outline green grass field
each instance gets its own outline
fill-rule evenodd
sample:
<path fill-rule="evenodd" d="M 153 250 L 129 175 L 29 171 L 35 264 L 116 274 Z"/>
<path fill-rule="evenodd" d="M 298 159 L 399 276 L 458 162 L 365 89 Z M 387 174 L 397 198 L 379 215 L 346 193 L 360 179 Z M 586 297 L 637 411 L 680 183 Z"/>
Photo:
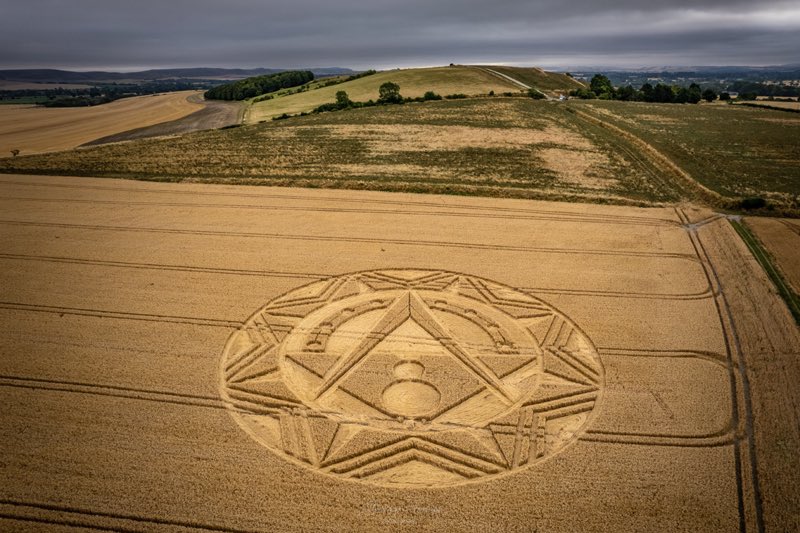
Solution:
<path fill-rule="evenodd" d="M 252 104 L 248 111 L 245 119 L 246 123 L 254 123 L 287 113 L 291 115 L 310 111 L 323 104 L 334 102 L 336 91 L 345 90 L 353 101 L 377 100 L 380 85 L 386 82 L 393 82 L 399 84 L 401 94 L 405 97 L 420 97 L 427 91 L 433 91 L 443 96 L 451 94 L 482 95 L 493 91 L 498 94 L 505 92 L 520 92 L 520 86 L 478 68 L 462 66 L 444 67 L 385 71 L 344 83 L 283 96 L 276 92 L 276 98 Z M 549 87 L 570 88 L 571 78 L 558 74 L 543 74 L 539 72 L 537 78 Z M 534 69 L 519 69 L 525 71 Z"/>
<path fill-rule="evenodd" d="M 776 205 L 796 209 L 800 208 L 800 117 L 778 111 L 720 104 L 702 105 L 650 104 L 606 101 L 570 101 L 568 105 L 584 111 L 627 131 L 648 143 L 669 158 L 703 185 L 728 197 L 764 197 Z"/>
<path fill-rule="evenodd" d="M 40 103 L 45 102 L 49 100 L 49 98 L 45 96 L 26 96 L 22 97 L 16 97 L 0 98 L 0 105 L 31 105 Z"/>

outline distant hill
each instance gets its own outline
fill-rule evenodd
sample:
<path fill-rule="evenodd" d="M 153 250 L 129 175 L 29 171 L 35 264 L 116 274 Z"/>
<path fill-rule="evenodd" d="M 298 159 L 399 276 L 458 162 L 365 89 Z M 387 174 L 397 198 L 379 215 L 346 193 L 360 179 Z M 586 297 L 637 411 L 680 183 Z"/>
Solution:
<path fill-rule="evenodd" d="M 561 73 L 548 72 L 536 67 L 519 67 L 497 66 L 483 67 L 510 77 L 524 84 L 538 89 L 545 92 L 563 92 L 584 87 L 582 83 L 565 74 Z"/>
<path fill-rule="evenodd" d="M 0 80 L 19 82 L 58 83 L 80 83 L 84 84 L 126 81 L 148 81 L 168 79 L 228 79 L 232 80 L 286 71 L 287 69 L 257 68 L 251 69 L 200 68 L 177 68 L 173 69 L 156 69 L 134 72 L 120 72 L 90 71 L 86 72 L 50 69 L 30 69 L 0 70 Z M 355 71 L 345 68 L 329 67 L 308 69 L 317 77 L 353 74 Z"/>
<path fill-rule="evenodd" d="M 523 90 L 521 85 L 490 71 L 499 71 L 505 67 L 483 67 L 454 65 L 447 67 L 387 70 L 365 77 L 327 87 L 323 86 L 296 94 L 278 95 L 274 98 L 254 103 L 247 109 L 245 121 L 252 123 L 270 119 L 285 113 L 292 114 L 311 111 L 320 105 L 333 102 L 337 91 L 345 91 L 352 101 L 377 100 L 380 84 L 391 82 L 399 84 L 402 97 L 419 97 L 429 90 L 444 96 L 452 94 L 463 94 L 468 96 L 483 95 L 493 92 L 498 95 L 505 93 L 518 93 Z M 505 74 L 523 84 L 534 87 L 548 94 L 567 92 L 582 85 L 564 74 L 555 74 L 536 69 L 515 69 Z"/>

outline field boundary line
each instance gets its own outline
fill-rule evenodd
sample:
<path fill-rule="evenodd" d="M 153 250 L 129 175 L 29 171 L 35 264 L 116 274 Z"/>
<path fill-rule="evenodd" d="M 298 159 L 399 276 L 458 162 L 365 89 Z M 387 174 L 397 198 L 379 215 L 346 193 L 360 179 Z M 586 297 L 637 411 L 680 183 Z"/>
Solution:
<path fill-rule="evenodd" d="M 59 380 L 7 375 L 0 375 L 0 387 L 10 387 L 23 388 L 108 396 L 175 404 L 222 409 L 226 408 L 224 402 L 217 397 L 163 391 L 151 390 L 95 383 L 85 383 L 66 380 Z"/>
<path fill-rule="evenodd" d="M 681 209 L 676 208 L 677 214 L 687 222 L 687 231 L 698 256 L 701 260 L 710 282 L 712 278 L 719 289 L 719 294 L 714 300 L 724 339 L 727 354 L 734 419 L 738 424 L 743 423 L 742 434 L 735 442 L 735 461 L 737 477 L 737 494 L 739 502 L 740 528 L 741 533 L 746 532 L 748 526 L 744 487 L 745 479 L 742 471 L 745 467 L 743 458 L 749 467 L 749 484 L 752 490 L 752 500 L 756 527 L 759 533 L 763 533 L 765 528 L 763 514 L 763 501 L 761 493 L 755 443 L 750 385 L 743 353 L 730 305 L 724 292 L 720 276 L 699 234 L 699 228 L 688 224 L 688 219 Z M 739 392 L 741 392 L 743 406 L 739 405 Z M 739 441 L 744 441 L 744 448 Z"/>
<path fill-rule="evenodd" d="M 233 269 L 150 263 L 142 263 L 62 257 L 0 253 L 0 260 L 34 261 L 134 269 L 188 272 L 204 274 L 212 274 L 275 278 L 322 280 L 335 276 L 331 274 L 303 273 L 297 273 L 263 270 Z M 700 293 L 645 293 L 614 291 L 548 288 L 534 287 L 521 287 L 518 289 L 531 295 L 542 294 L 577 295 L 600 297 L 665 300 L 697 300 L 711 298 L 714 294 L 710 286 Z"/>
<path fill-rule="evenodd" d="M 624 444 L 628 445 L 651 446 L 676 447 L 704 448 L 730 446 L 736 441 L 735 430 L 727 427 L 724 433 L 706 436 L 680 436 L 614 432 L 610 432 L 590 429 L 579 437 L 579 441 L 614 444 L 619 445 Z"/>
<path fill-rule="evenodd" d="M 479 213 L 462 213 L 451 211 L 423 211 L 380 209 L 337 208 L 288 206 L 282 205 L 226 204 L 179 202 L 162 202 L 99 200 L 59 198 L 14 197 L 6 196 L 0 200 L 10 200 L 46 203 L 79 203 L 95 205 L 151 206 L 156 207 L 193 207 L 223 209 L 248 209 L 274 211 L 297 211 L 394 215 L 429 216 L 437 216 L 509 220 L 537 220 L 643 226 L 668 226 L 669 224 L 660 221 L 634 220 L 629 220 L 613 217 L 605 218 L 601 216 L 583 215 L 578 214 L 572 215 L 566 213 L 562 215 L 552 214 L 538 214 L 522 215 Z"/>
<path fill-rule="evenodd" d="M 728 363 L 726 356 L 722 354 L 708 351 L 686 350 L 662 350 L 612 347 L 602 347 L 598 346 L 597 349 L 601 356 L 634 357 L 673 358 L 692 358 L 699 359 L 718 364 L 727 367 Z"/>
<path fill-rule="evenodd" d="M 159 526 L 188 528 L 225 533 L 252 533 L 252 530 L 241 529 L 202 523 L 191 520 L 182 520 L 164 519 L 156 517 L 148 517 L 125 513 L 114 513 L 103 511 L 97 511 L 73 506 L 17 500 L 3 497 L 0 501 L 0 505 L 19 508 L 27 508 L 39 511 L 45 511 L 78 515 L 100 519 L 122 520 Z M 99 526 L 100 529 L 107 526 Z M 134 529 L 133 531 L 142 531 Z"/>
<path fill-rule="evenodd" d="M 245 232 L 202 230 L 124 226 L 113 226 L 10 220 L 0 220 L 0 224 L 21 226 L 52 227 L 106 231 L 157 233 L 209 236 L 218 236 L 325 242 L 345 242 L 371 244 L 418 246 L 444 248 L 457 248 L 517 252 L 555 253 L 575 255 L 599 255 L 633 257 L 671 257 L 697 262 L 697 258 L 690 254 L 655 252 L 623 252 L 612 250 L 588 250 L 490 244 L 447 241 L 396 239 L 382 239 L 363 237 L 344 237 L 296 234 L 298 235 Z"/>
<path fill-rule="evenodd" d="M 242 324 L 235 321 L 189 317 L 126 312 L 80 308 L 53 306 L 0 301 L 0 309 L 50 313 L 54 314 L 87 316 L 99 318 L 110 318 L 128 320 L 139 320 L 152 322 L 188 324 L 211 327 L 234 328 L 239 328 Z"/>
<path fill-rule="evenodd" d="M 4 184 L 86 190 L 98 190 L 131 193 L 162 194 L 188 195 L 193 196 L 232 197 L 258 199 L 269 199 L 315 201 L 331 201 L 339 203 L 371 204 L 432 207 L 451 209 L 524 213 L 539 214 L 551 214 L 559 216 L 570 216 L 574 215 L 587 219 L 605 219 L 628 220 L 649 225 L 655 224 L 660 225 L 681 226 L 678 220 L 653 217 L 603 214 L 589 215 L 568 211 L 516 208 L 496 206 L 456 205 L 445 203 L 439 203 L 419 201 L 381 200 L 368 198 L 360 199 L 326 196 L 309 196 L 286 194 L 280 194 L 276 192 L 270 192 L 266 194 L 248 194 L 244 193 L 176 190 L 160 190 L 143 188 L 100 186 L 102 185 L 85 185 L 3 180 L 0 173 L 0 185 Z M 136 181 L 136 183 L 146 184 L 148 182 Z M 456 195 L 452 199 L 459 199 Z M 85 179 L 80 176 L 76 179 Z"/>

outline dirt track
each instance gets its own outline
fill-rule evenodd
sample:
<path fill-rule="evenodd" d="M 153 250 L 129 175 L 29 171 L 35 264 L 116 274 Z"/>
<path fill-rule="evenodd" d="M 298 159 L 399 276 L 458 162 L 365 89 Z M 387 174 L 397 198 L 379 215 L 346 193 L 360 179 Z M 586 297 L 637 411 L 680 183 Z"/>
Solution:
<path fill-rule="evenodd" d="M 205 101 L 200 93 L 188 98 L 191 103 L 200 103 L 205 107 L 186 116 L 170 121 L 118 133 L 91 141 L 85 144 L 87 146 L 154 137 L 172 135 L 180 135 L 186 133 L 226 127 L 240 123 L 244 109 L 243 105 L 239 102 Z"/>
<path fill-rule="evenodd" d="M 782 303 L 727 221 L 701 209 L 641 209 L 523 201 L 339 191 L 143 183 L 109 180 L 2 175 L 0 391 L 5 409 L 0 424 L 3 480 L 0 486 L 0 529 L 79 526 L 141 531 L 205 529 L 244 531 L 373 530 L 418 531 L 797 531 L 798 487 L 798 332 Z"/>

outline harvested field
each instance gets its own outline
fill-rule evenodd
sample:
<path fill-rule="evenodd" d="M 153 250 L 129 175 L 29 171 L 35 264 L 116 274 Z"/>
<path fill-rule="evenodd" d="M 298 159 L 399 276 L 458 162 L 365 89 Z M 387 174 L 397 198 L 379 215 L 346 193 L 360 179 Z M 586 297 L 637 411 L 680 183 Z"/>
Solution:
<path fill-rule="evenodd" d="M 800 466 L 798 330 L 767 279 L 725 219 L 701 208 L 638 208 L 387 193 L 135 182 L 82 178 L 5 175 L 1 177 L 0 368 L 2 471 L 0 529 L 81 527 L 118 530 L 333 531 L 793 531 L 800 528 Z"/>
<path fill-rule="evenodd" d="M 800 207 L 800 121 L 794 120 L 794 115 L 780 111 L 733 105 L 684 105 L 594 101 L 590 102 L 569 101 L 571 108 L 591 115 L 627 132 L 652 146 L 703 186 L 725 197 L 764 197 L 776 206 L 797 212 Z"/>
<path fill-rule="evenodd" d="M 179 135 L 192 132 L 227 127 L 241 123 L 244 107 L 242 103 L 238 102 L 210 101 L 205 100 L 201 94 L 196 94 L 187 99 L 191 102 L 203 104 L 203 108 L 188 115 L 172 121 L 130 130 L 94 140 L 84 145 L 89 146 L 124 141 L 164 136 Z"/>
<path fill-rule="evenodd" d="M 793 219 L 750 217 L 746 219 L 747 225 L 753 230 L 757 237 L 775 260 L 784 278 L 790 285 L 796 295 L 800 295 L 800 221 Z"/>
<path fill-rule="evenodd" d="M 187 99 L 196 91 L 184 91 L 157 95 L 127 98 L 99 106 L 75 108 L 52 108 L 12 106 L 0 106 L 0 155 L 8 157 L 11 150 L 20 150 L 21 155 L 71 149 L 96 139 L 136 128 L 167 122 L 186 116 L 202 108 L 204 104 Z"/>
<path fill-rule="evenodd" d="M 221 131 L 200 132 L 173 139 L 145 140 L 62 153 L 0 160 L 0 172 L 13 172 L 142 178 L 149 179 L 367 189 L 555 199 L 573 199 L 596 202 L 638 204 L 678 200 L 684 196 L 683 184 L 673 179 L 642 157 L 628 141 L 579 119 L 559 104 L 516 98 L 449 101 L 363 109 L 315 115 Z"/>

